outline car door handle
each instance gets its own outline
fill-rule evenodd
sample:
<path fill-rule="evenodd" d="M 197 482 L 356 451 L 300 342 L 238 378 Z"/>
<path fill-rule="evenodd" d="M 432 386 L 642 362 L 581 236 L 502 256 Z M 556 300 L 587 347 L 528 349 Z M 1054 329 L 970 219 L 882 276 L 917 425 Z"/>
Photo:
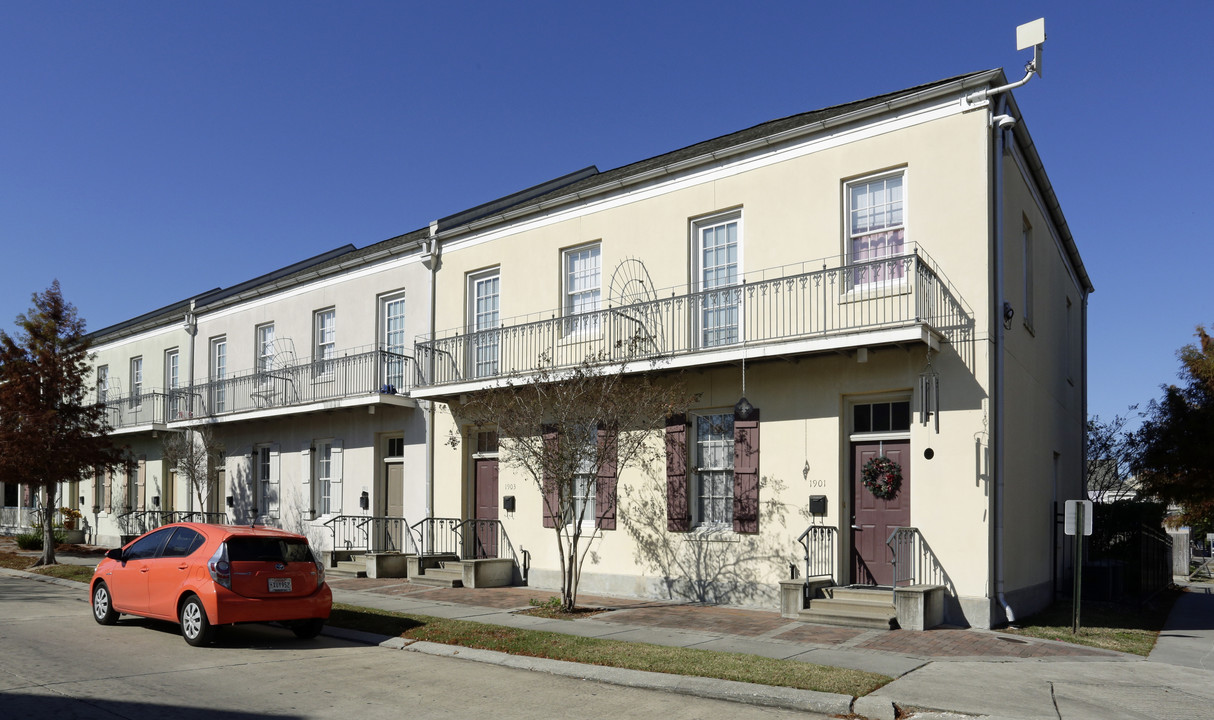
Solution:
<path fill-rule="evenodd" d="M 144 567 L 140 569 L 140 572 L 145 574 L 149 572 L 149 568 L 145 567 Z"/>
<path fill-rule="evenodd" d="M 183 564 L 178 566 L 178 569 L 184 571 L 189 569 L 189 565 Z"/>

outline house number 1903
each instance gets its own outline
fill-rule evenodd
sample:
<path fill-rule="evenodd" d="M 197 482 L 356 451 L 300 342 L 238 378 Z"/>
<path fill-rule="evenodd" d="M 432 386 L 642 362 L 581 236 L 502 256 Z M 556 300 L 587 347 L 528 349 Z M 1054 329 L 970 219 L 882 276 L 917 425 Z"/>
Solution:
<path fill-rule="evenodd" d="M 516 488 L 516 483 L 505 483 L 504 488 L 508 491 L 514 491 Z"/>

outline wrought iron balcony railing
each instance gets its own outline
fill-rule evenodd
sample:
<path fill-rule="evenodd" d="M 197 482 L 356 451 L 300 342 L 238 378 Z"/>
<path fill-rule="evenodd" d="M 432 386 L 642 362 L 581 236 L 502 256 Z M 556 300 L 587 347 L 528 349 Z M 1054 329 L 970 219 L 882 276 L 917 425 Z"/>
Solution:
<path fill-rule="evenodd" d="M 685 287 L 658 292 L 654 299 L 632 302 L 609 301 L 603 309 L 562 316 L 561 311 L 515 318 L 489 329 L 458 328 L 421 339 L 414 347 L 422 370 L 422 385 L 435 386 L 527 373 L 543 361 L 557 368 L 577 366 L 587 358 L 647 360 L 685 356 L 739 347 L 765 345 L 923 324 L 944 335 L 970 327 L 973 314 L 935 263 L 918 246 L 907 244 L 900 255 L 860 261 L 832 258 L 751 273 L 736 284 L 708 289 Z"/>
<path fill-rule="evenodd" d="M 306 360 L 259 371 L 248 371 L 177 390 L 144 392 L 135 395 L 103 397 L 111 427 L 118 429 L 234 414 L 274 408 L 287 407 L 375 394 L 392 395 L 407 393 L 417 382 L 417 368 L 412 357 L 382 349 L 348 351 L 345 355 L 317 360 Z"/>

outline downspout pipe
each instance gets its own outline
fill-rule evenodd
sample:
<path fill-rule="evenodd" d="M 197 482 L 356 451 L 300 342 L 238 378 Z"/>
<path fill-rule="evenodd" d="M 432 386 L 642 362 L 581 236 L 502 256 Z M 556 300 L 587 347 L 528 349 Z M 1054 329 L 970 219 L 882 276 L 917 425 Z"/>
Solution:
<path fill-rule="evenodd" d="M 426 519 L 433 517 L 435 488 L 434 477 L 434 447 L 435 417 L 433 400 L 421 400 L 419 404 L 424 414 L 425 430 Z M 430 272 L 429 325 L 429 338 L 434 339 L 436 332 L 437 273 L 440 265 L 440 247 L 438 237 L 438 220 L 430 223 L 430 237 L 425 243 L 424 260 Z M 430 382 L 434 379 L 435 365 L 434 352 L 427 354 L 425 373 Z"/>
<path fill-rule="evenodd" d="M 994 323 L 995 337 L 992 367 L 993 379 L 992 406 L 992 444 L 995 485 L 994 573 L 996 598 L 1009 623 L 1015 622 L 1015 614 L 1004 594 L 1006 545 L 1004 537 L 1006 496 L 1005 481 L 1005 382 L 1005 307 L 1010 308 L 1005 302 L 1005 257 L 1003 160 L 1005 143 L 1005 132 L 1010 132 L 1014 122 L 1008 122 L 1006 97 L 999 97 L 995 110 L 988 115 L 993 136 L 994 252 L 994 289 L 992 296 L 991 318 Z M 988 91 L 986 95 L 1023 84 L 1031 77 L 1031 72 L 1019 83 Z"/>

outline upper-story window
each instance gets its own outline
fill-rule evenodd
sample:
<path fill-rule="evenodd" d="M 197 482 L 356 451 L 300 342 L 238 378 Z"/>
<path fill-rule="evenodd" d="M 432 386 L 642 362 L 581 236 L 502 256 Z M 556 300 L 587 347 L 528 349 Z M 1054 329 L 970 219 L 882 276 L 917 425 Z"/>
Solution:
<path fill-rule="evenodd" d="M 211 339 L 210 366 L 210 374 L 212 381 L 210 399 L 214 412 L 219 413 L 226 412 L 227 406 L 227 387 L 223 381 L 226 377 L 227 369 L 227 347 L 226 336 L 222 336 Z"/>
<path fill-rule="evenodd" d="M 742 296 L 738 284 L 741 279 L 741 256 L 742 240 L 740 211 L 724 214 L 693 222 L 696 284 L 697 298 L 700 309 L 698 316 L 700 346 L 707 347 L 732 344 L 741 340 L 741 314 Z"/>
<path fill-rule="evenodd" d="M 473 374 L 474 378 L 495 375 L 499 372 L 499 346 L 500 272 L 495 269 L 469 277 L 469 324 L 473 331 L 470 348 Z"/>
<path fill-rule="evenodd" d="M 274 362 L 275 347 L 274 343 L 275 337 L 275 330 L 273 322 L 256 327 L 256 371 L 265 372 L 273 368 Z"/>
<path fill-rule="evenodd" d="M 406 341 L 405 318 L 405 298 L 402 293 L 381 298 L 381 315 L 382 319 L 381 340 L 386 355 L 384 361 L 384 384 L 396 390 L 405 389 L 405 359 Z"/>
<path fill-rule="evenodd" d="M 315 312 L 314 327 L 314 370 L 317 375 L 329 376 L 333 371 L 333 360 L 336 355 L 335 309 L 330 308 Z"/>
<path fill-rule="evenodd" d="M 168 395 L 170 419 L 177 418 L 181 411 L 180 400 L 177 391 L 180 387 L 180 355 L 178 350 L 174 348 L 165 352 L 165 387 Z"/>
<path fill-rule="evenodd" d="M 97 396 L 97 403 L 102 404 L 106 403 L 109 387 L 109 370 L 108 365 L 102 365 L 97 368 L 97 384 L 96 388 Z"/>
<path fill-rule="evenodd" d="M 858 180 L 846 184 L 848 215 L 848 264 L 854 267 L 850 277 L 854 287 L 879 285 L 904 280 L 906 273 L 905 260 L 881 260 L 903 255 L 905 250 L 904 172 L 899 171 L 875 177 Z"/>
<path fill-rule="evenodd" d="M 143 361 L 142 356 L 131 358 L 130 363 L 130 381 L 131 385 L 130 394 L 130 403 L 132 407 L 140 407 L 142 404 L 143 380 Z"/>
<path fill-rule="evenodd" d="M 565 334 L 591 333 L 599 330 L 599 318 L 597 312 L 600 308 L 601 298 L 601 245 L 595 244 L 567 250 L 563 254 L 563 272 L 565 329 Z M 587 315 L 579 318 L 578 315 Z"/>

